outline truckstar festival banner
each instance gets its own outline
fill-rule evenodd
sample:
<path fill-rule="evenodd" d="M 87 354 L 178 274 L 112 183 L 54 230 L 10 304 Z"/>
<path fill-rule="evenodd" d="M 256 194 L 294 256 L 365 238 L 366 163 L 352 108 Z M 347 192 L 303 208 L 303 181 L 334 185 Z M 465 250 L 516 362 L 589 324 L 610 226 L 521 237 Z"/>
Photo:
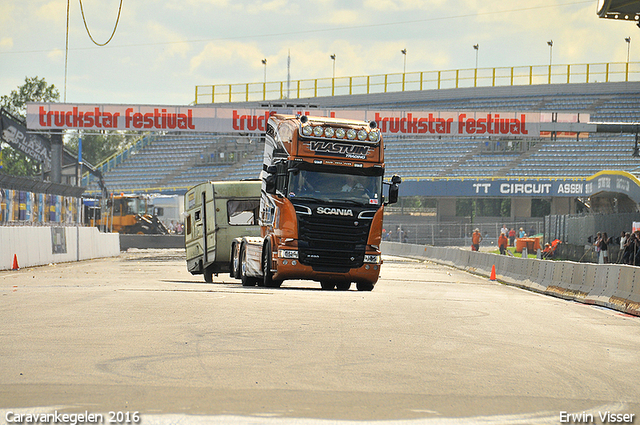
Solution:
<path fill-rule="evenodd" d="M 235 133 L 264 132 L 269 115 L 278 113 L 333 117 L 369 121 L 375 120 L 383 134 L 406 135 L 463 136 L 485 136 L 519 138 L 538 138 L 540 134 L 540 113 L 488 112 L 394 111 L 338 110 L 317 109 L 307 110 L 290 110 L 242 109 L 218 107 L 205 107 L 134 105 L 42 103 L 28 103 L 27 108 L 27 127 L 31 130 L 53 130 L 72 129 L 95 130 L 172 131 Z"/>

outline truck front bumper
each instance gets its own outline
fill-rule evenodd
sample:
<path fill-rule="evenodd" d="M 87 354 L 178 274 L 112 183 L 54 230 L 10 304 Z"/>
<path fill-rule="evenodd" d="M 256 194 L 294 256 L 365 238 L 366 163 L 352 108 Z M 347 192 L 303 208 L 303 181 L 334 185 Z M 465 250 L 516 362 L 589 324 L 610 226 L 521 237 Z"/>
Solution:
<path fill-rule="evenodd" d="M 277 271 L 272 278 L 279 280 L 290 280 L 295 279 L 321 281 L 344 281 L 360 283 L 375 284 L 379 278 L 380 268 L 382 261 L 378 263 L 365 263 L 360 267 L 349 269 L 349 272 L 335 272 L 314 270 L 311 266 L 301 264 L 298 259 L 284 258 L 277 258 Z"/>

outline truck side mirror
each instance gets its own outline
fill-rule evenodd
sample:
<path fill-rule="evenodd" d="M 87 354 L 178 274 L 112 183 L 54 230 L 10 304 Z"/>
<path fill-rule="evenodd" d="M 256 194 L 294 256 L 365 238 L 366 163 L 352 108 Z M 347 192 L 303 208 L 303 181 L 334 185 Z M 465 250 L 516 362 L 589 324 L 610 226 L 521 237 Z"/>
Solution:
<path fill-rule="evenodd" d="M 393 175 L 392 180 L 391 178 L 391 183 L 385 182 L 383 183 L 389 186 L 389 193 L 388 200 L 384 204 L 393 204 L 398 202 L 399 189 L 398 185 L 402 182 L 402 178 L 397 175 Z"/>
<path fill-rule="evenodd" d="M 391 184 L 389 188 L 389 195 L 388 204 L 392 204 L 397 203 L 398 199 L 399 191 L 399 186 L 396 184 Z"/>
<path fill-rule="evenodd" d="M 277 167 L 273 165 L 266 168 L 267 175 L 265 179 L 265 189 L 267 193 L 274 195 L 276 194 L 276 187 Z"/>

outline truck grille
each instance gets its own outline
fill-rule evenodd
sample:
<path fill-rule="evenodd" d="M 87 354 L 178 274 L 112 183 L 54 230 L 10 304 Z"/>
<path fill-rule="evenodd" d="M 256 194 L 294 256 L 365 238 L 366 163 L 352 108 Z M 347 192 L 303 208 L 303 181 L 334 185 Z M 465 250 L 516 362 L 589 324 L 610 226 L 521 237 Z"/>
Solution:
<path fill-rule="evenodd" d="M 371 220 L 359 220 L 355 217 L 323 216 L 303 214 L 297 214 L 298 218 L 299 236 L 298 246 L 299 250 L 299 261 L 303 264 L 312 266 L 314 270 L 320 271 L 345 273 L 351 268 L 361 267 L 364 261 L 364 255 L 370 227 Z"/>

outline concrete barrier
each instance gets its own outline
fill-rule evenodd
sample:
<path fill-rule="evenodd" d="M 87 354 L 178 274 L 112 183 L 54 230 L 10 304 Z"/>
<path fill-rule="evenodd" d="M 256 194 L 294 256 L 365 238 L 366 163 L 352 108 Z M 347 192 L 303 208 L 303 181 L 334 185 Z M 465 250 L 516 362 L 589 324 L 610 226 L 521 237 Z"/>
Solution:
<path fill-rule="evenodd" d="M 130 248 L 149 249 L 149 248 L 160 249 L 166 249 L 173 248 L 178 249 L 180 248 L 185 249 L 185 241 L 183 235 L 158 235 L 136 234 L 119 234 L 120 244 L 120 250 L 125 251 Z"/>
<path fill-rule="evenodd" d="M 508 257 L 495 254 L 476 252 L 458 248 L 422 246 L 412 248 L 407 244 L 383 242 L 381 247 L 383 254 L 396 255 L 428 260 L 454 267 L 489 277 L 492 267 L 496 267 L 497 280 L 503 283 L 528 289 L 538 292 L 584 303 L 598 305 L 635 315 L 640 316 L 640 268 L 626 265 L 582 263 Z"/>
<path fill-rule="evenodd" d="M 569 281 L 565 295 L 571 299 L 580 302 L 584 302 L 589 293 L 593 288 L 592 283 L 586 280 L 588 264 L 584 263 L 571 263 L 573 268 L 570 281 Z"/>
<path fill-rule="evenodd" d="M 9 227 L 0 226 L 0 270 L 12 269 L 14 257 L 16 257 L 20 268 L 56 263 L 84 260 L 96 258 L 115 256 L 119 255 L 120 251 L 118 234 L 106 233 L 100 233 L 96 227 Z"/>
<path fill-rule="evenodd" d="M 635 299 L 634 284 L 635 283 L 640 281 L 640 271 L 635 267 L 627 266 L 620 269 L 617 287 L 612 296 L 610 297 L 609 302 L 615 305 L 619 310 L 628 311 L 630 304 L 638 303 L 636 302 L 640 300 Z M 637 310 L 637 308 L 631 310 Z"/>

